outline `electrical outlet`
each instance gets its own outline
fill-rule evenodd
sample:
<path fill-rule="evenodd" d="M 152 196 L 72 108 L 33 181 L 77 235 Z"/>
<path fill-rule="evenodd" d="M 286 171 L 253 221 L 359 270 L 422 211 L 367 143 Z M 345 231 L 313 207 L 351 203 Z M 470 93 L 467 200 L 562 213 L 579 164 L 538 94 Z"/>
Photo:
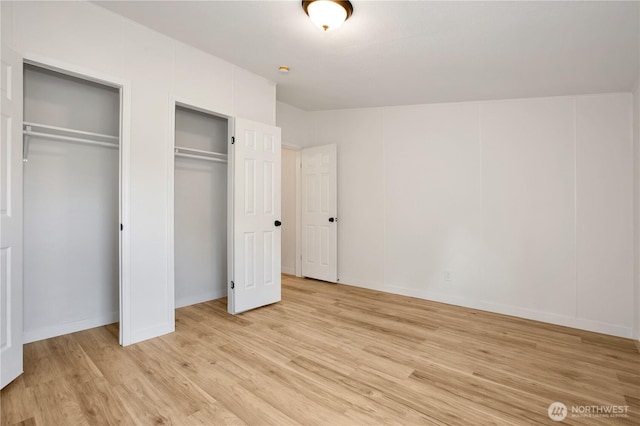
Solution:
<path fill-rule="evenodd" d="M 453 281 L 453 275 L 452 271 L 448 271 L 448 270 L 444 272 L 444 280 L 447 281 Z"/>

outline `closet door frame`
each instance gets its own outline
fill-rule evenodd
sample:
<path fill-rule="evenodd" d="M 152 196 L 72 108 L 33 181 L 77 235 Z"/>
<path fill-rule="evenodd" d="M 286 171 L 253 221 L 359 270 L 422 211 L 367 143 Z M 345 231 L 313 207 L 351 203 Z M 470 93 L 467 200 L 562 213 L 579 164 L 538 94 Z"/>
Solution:
<path fill-rule="evenodd" d="M 131 296 L 130 275 L 131 271 L 130 248 L 130 174 L 131 84 L 128 80 L 54 59 L 27 52 L 23 54 L 23 63 L 108 86 L 119 90 L 120 99 L 119 124 L 120 145 L 119 150 L 119 217 L 121 229 L 119 233 L 119 345 L 126 346 L 133 342 L 131 324 Z"/>
<path fill-rule="evenodd" d="M 174 236 L 175 228 L 175 199 L 174 195 L 175 175 L 175 115 L 176 107 L 179 107 L 226 119 L 227 119 L 227 147 L 228 161 L 231 162 L 231 151 L 230 146 L 234 129 L 234 120 L 232 116 L 215 111 L 201 106 L 195 101 L 173 95 L 169 97 L 169 136 L 167 145 L 168 155 L 168 177 L 167 186 L 169 195 L 167 209 L 169 217 L 169 227 L 168 237 L 169 257 L 167 260 L 168 269 L 167 273 L 169 282 L 169 303 L 171 304 L 170 315 L 173 317 L 169 320 L 175 324 L 175 240 Z M 232 168 L 227 166 L 227 209 L 231 202 L 233 184 L 231 172 Z M 232 238 L 230 221 L 227 226 L 227 242 Z M 228 266 L 232 260 L 230 255 L 227 260 Z"/>

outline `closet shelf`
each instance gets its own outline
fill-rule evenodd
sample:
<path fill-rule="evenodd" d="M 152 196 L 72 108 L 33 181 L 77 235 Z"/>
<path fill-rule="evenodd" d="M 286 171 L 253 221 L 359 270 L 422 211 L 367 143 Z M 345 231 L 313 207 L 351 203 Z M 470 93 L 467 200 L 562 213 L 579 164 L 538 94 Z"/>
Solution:
<path fill-rule="evenodd" d="M 199 159 L 203 160 L 216 162 L 227 163 L 228 156 L 225 154 L 214 152 L 182 147 L 175 146 L 174 149 L 176 157 L 182 157 L 186 158 Z"/>
<path fill-rule="evenodd" d="M 28 162 L 29 137 L 36 137 L 67 142 L 80 143 L 118 149 L 119 147 L 119 138 L 115 136 L 91 132 L 77 130 L 68 128 L 53 126 L 30 122 L 23 122 L 23 134 L 25 138 L 23 146 L 23 162 Z M 75 136 L 69 136 L 62 134 L 59 132 L 71 134 Z M 104 140 L 90 139 L 92 138 L 100 138 Z M 109 142 L 106 140 L 115 140 L 116 142 Z M 41 129 L 41 131 L 34 131 L 34 129 Z M 78 137 L 74 135 L 82 136 Z"/>

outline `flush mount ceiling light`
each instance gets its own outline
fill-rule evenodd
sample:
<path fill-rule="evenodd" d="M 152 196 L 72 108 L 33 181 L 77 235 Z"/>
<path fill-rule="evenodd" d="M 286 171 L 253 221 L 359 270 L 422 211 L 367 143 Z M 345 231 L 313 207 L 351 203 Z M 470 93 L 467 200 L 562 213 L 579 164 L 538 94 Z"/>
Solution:
<path fill-rule="evenodd" d="M 314 23 L 325 31 L 332 30 L 339 27 L 342 23 L 352 15 L 353 11 L 353 7 L 350 1 L 322 0 L 312 0 L 308 1 L 302 1 L 302 7 L 307 14 Z"/>

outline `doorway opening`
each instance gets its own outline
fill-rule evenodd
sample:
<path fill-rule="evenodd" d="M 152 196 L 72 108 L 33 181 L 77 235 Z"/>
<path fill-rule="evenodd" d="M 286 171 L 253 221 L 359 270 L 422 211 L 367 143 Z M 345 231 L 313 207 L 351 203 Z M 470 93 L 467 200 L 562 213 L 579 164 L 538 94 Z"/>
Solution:
<path fill-rule="evenodd" d="M 178 104 L 175 107 L 174 155 L 174 257 L 175 307 L 177 308 L 220 298 L 227 296 L 227 208 L 229 119 Z"/>
<path fill-rule="evenodd" d="M 25 63 L 23 69 L 23 157 L 24 165 L 23 186 L 24 208 L 24 304 L 24 343 L 31 342 L 99 326 L 115 324 L 109 328 L 115 338 L 119 338 L 121 271 L 121 132 L 122 103 L 121 88 L 100 83 L 34 64 Z"/>

